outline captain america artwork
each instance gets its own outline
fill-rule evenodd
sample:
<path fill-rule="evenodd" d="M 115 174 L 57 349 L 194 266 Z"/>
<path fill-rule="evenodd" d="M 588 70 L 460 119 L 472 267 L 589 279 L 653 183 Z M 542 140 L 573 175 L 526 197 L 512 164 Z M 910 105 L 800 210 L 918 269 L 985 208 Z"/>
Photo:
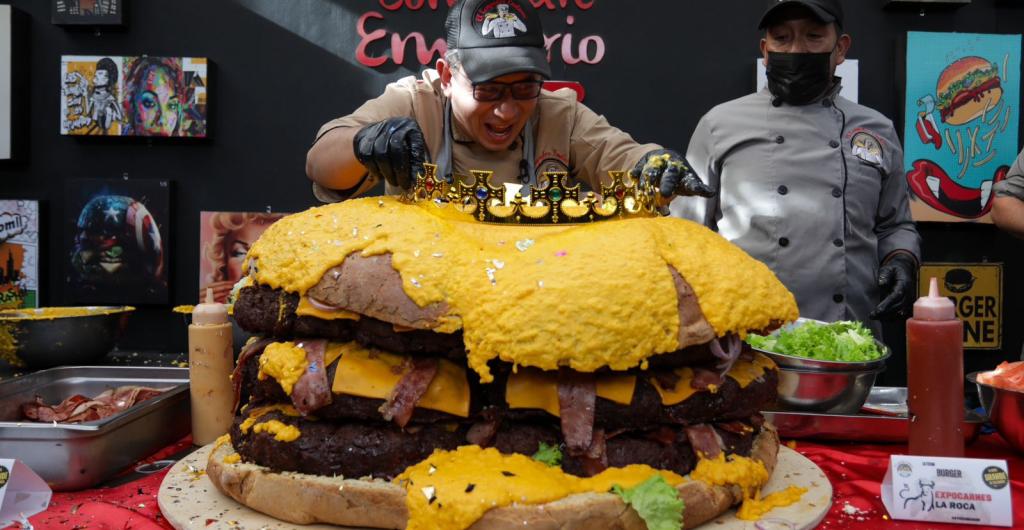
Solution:
<path fill-rule="evenodd" d="M 69 183 L 71 200 L 80 203 L 70 211 L 77 212 L 74 219 L 70 219 L 68 236 L 69 246 L 66 278 L 71 303 L 94 303 L 155 304 L 166 303 L 168 295 L 166 238 L 168 207 L 167 181 L 98 181 L 82 180 Z"/>

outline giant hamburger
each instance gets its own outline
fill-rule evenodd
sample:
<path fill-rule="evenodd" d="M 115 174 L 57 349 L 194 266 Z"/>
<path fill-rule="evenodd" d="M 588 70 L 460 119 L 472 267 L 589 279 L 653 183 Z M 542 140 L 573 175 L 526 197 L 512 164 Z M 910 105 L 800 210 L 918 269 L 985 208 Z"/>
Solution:
<path fill-rule="evenodd" d="M 984 58 L 973 56 L 969 56 L 960 59 L 947 66 L 940 75 L 936 89 L 938 100 L 937 104 L 942 121 L 950 125 L 962 125 L 972 121 L 997 105 L 1002 97 L 1002 90 L 998 67 Z"/>
<path fill-rule="evenodd" d="M 569 226 L 488 225 L 476 222 L 443 203 L 406 204 L 390 197 L 346 201 L 286 217 L 270 227 L 249 252 L 249 275 L 234 308 L 239 325 L 262 335 L 243 349 L 233 378 L 242 405 L 231 430 L 210 455 L 207 472 L 218 489 L 242 503 L 285 521 L 382 528 L 507 528 L 534 525 L 546 528 L 643 528 L 648 514 L 637 497 L 666 489 L 682 502 L 682 522 L 690 529 L 746 499 L 752 510 L 794 500 L 754 500 L 775 464 L 779 438 L 758 412 L 776 397 L 777 370 L 771 361 L 743 347 L 740 337 L 749 332 L 770 330 L 798 317 L 794 298 L 766 267 L 706 228 L 675 218 L 642 218 Z"/>

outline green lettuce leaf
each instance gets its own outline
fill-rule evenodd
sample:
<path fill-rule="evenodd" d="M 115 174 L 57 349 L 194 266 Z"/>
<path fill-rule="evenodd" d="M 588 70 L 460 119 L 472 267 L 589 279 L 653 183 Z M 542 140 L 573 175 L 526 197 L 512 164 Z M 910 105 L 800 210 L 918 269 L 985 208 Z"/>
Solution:
<path fill-rule="evenodd" d="M 533 459 L 552 467 L 557 467 L 561 465 L 563 456 L 557 444 L 551 445 L 541 442 L 538 451 L 532 455 Z"/>
<path fill-rule="evenodd" d="M 861 322 L 847 321 L 840 321 L 827 324 L 809 322 L 791 329 L 784 329 L 773 335 L 761 336 L 752 334 L 748 335 L 747 341 L 752 347 L 762 350 L 789 355 L 829 361 L 861 362 L 879 359 L 883 354 L 872 334 Z"/>
<path fill-rule="evenodd" d="M 612 492 L 620 496 L 624 502 L 631 506 L 645 522 L 648 530 L 681 530 L 683 526 L 682 518 L 685 507 L 683 501 L 679 498 L 677 490 L 667 483 L 660 474 L 656 474 L 652 477 L 632 488 L 624 489 L 617 485 L 613 485 Z"/>

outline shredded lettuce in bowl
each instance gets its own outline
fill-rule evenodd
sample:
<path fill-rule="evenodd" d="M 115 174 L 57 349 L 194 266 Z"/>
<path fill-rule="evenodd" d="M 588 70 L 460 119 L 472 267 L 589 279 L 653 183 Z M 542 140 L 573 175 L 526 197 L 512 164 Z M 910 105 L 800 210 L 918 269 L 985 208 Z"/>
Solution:
<path fill-rule="evenodd" d="M 883 356 L 883 352 L 877 345 L 871 332 L 861 322 L 849 321 L 841 321 L 825 324 L 809 321 L 802 325 L 786 328 L 767 336 L 749 334 L 746 340 L 753 348 L 765 351 L 825 361 L 860 362 L 876 360 Z"/>

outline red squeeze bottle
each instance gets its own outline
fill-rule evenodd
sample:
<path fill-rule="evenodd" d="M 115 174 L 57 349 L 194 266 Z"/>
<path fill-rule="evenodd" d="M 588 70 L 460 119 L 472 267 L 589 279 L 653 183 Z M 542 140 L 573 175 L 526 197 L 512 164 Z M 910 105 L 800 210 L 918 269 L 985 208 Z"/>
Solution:
<path fill-rule="evenodd" d="M 954 304 L 947 298 L 939 295 L 937 279 L 933 277 L 930 281 L 928 296 L 919 298 L 914 305 L 913 317 L 906 321 L 908 381 L 909 455 L 962 457 L 964 453 L 964 441 L 962 426 L 964 420 L 963 325 L 956 317 Z"/>

